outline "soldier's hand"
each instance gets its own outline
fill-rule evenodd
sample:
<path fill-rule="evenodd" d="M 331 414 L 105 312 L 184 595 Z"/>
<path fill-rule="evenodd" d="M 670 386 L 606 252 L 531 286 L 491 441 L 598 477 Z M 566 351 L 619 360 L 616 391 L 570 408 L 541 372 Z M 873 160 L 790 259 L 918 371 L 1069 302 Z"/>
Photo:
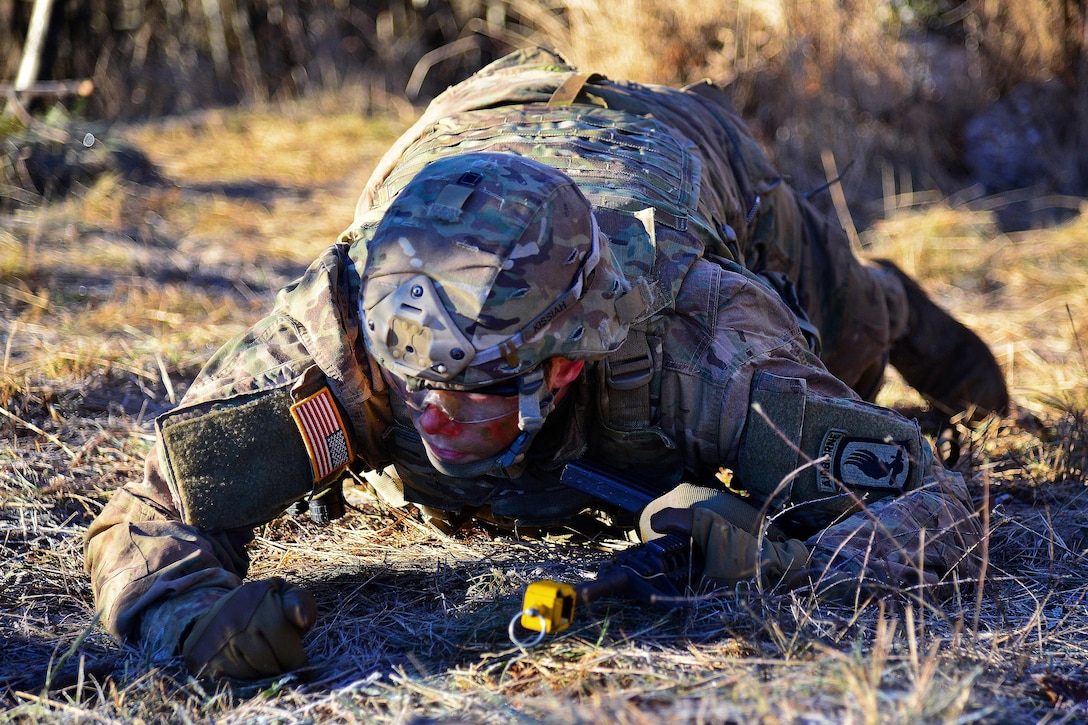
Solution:
<path fill-rule="evenodd" d="M 762 512 L 744 500 L 730 492 L 719 489 L 684 482 L 678 485 L 663 495 L 651 501 L 642 511 L 639 518 L 639 532 L 643 542 L 655 538 L 664 532 L 655 531 L 650 523 L 654 514 L 664 509 L 686 509 L 697 507 L 710 509 L 730 523 L 749 533 L 755 534 L 767 526 Z M 777 533 L 777 528 L 772 524 L 768 527 Z"/>
<path fill-rule="evenodd" d="M 287 672 L 305 666 L 308 661 L 302 646 L 302 637 L 314 624 L 317 614 L 317 604 L 309 592 L 286 583 L 279 577 L 247 583 L 231 591 L 197 619 L 183 643 L 182 654 L 187 668 L 194 674 L 209 677 L 228 677 L 246 680 L 259 679 Z"/>
<path fill-rule="evenodd" d="M 690 536 L 704 556 L 703 577 L 718 586 L 729 586 L 754 579 L 758 572 L 765 586 L 781 584 L 789 588 L 798 584 L 807 562 L 809 551 L 803 543 L 795 539 L 759 537 L 733 524 L 717 512 L 705 507 L 698 506 L 689 508 L 665 508 L 653 514 L 650 521 L 653 530 L 662 533 L 673 533 Z"/>

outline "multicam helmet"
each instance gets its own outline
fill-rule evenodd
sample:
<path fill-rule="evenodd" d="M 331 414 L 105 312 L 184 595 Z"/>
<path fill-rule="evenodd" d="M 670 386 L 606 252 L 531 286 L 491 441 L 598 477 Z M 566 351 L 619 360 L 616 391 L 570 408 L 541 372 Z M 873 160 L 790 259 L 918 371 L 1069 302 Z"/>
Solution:
<path fill-rule="evenodd" d="M 517 377 L 553 356 L 598 358 L 616 349 L 626 336 L 621 300 L 629 288 L 599 231 L 589 203 L 568 176 L 539 162 L 512 154 L 474 153 L 440 159 L 423 168 L 390 204 L 367 247 L 362 312 L 366 345 L 381 365 L 399 376 L 424 380 L 439 387 L 469 389 Z"/>
<path fill-rule="evenodd" d="M 519 422 L 523 435 L 508 454 L 504 465 L 514 462 L 550 409 L 551 395 L 542 384 L 542 362 L 553 356 L 581 359 L 600 358 L 617 349 L 626 337 L 628 326 L 646 308 L 641 294 L 635 293 L 616 265 L 585 197 L 566 175 L 542 163 L 511 153 L 470 153 L 432 161 L 411 179 L 389 206 L 367 245 L 360 310 L 366 347 L 381 366 L 416 389 L 430 387 L 469 391 L 505 381 L 516 381 L 520 397 Z"/>

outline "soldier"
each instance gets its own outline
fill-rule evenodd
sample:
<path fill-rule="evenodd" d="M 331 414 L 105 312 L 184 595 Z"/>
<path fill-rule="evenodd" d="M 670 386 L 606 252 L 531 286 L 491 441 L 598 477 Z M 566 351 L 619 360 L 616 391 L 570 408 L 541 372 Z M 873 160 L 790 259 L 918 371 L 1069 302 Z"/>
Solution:
<path fill-rule="evenodd" d="M 557 476 L 564 463 L 582 457 L 634 472 L 661 494 L 638 522 L 644 539 L 672 531 L 691 536 L 704 554 L 706 582 L 727 586 L 746 581 L 844 591 L 936 587 L 976 575 L 981 528 L 961 476 L 943 469 L 916 423 L 870 403 L 889 359 L 918 389 L 948 411 L 999 412 L 1008 401 L 1001 372 L 981 340 L 930 302 L 916 285 L 890 264 L 863 264 L 851 254 L 844 235 L 783 182 L 715 87 L 704 83 L 683 90 L 618 82 L 580 73 L 543 51 L 511 55 L 441 95 L 380 163 L 362 195 L 354 224 L 298 280 L 279 293 L 272 313 L 214 355 L 177 408 L 160 417 L 143 479 L 120 488 L 86 533 L 86 562 L 109 631 L 161 655 L 181 655 L 191 672 L 251 679 L 288 671 L 307 662 L 300 640 L 317 617 L 312 595 L 279 579 L 244 582 L 252 530 L 298 501 L 330 491 L 350 468 L 393 505 L 415 504 L 426 519 L 447 531 L 474 517 L 502 526 L 560 524 L 585 510 L 608 510 L 609 504 L 563 486 Z M 712 484 L 725 467 L 747 499 Z"/>

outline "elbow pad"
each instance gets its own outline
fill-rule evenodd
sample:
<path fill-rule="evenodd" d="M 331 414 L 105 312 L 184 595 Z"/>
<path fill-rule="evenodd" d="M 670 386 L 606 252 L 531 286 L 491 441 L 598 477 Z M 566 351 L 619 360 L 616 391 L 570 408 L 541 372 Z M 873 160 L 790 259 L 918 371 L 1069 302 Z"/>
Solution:
<path fill-rule="evenodd" d="M 805 379 L 777 376 L 760 370 L 753 379 L 750 403 L 742 437 L 737 474 L 741 484 L 777 510 L 789 510 L 785 518 L 804 527 L 821 528 L 845 513 L 856 510 L 858 501 L 871 501 L 918 487 L 934 456 L 916 421 L 906 419 L 892 410 L 858 400 L 830 398 L 808 392 Z"/>

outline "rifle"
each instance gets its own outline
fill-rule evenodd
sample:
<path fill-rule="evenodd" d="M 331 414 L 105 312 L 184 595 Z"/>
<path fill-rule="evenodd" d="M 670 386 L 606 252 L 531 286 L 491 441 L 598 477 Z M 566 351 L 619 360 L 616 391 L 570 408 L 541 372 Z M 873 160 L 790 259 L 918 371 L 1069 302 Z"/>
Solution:
<path fill-rule="evenodd" d="M 701 569 L 690 538 L 676 534 L 667 534 L 621 552 L 601 567 L 595 580 L 574 585 L 548 580 L 531 582 L 524 593 L 522 611 L 511 620 L 509 628 L 510 639 L 516 644 L 530 647 L 546 635 L 562 631 L 572 624 L 576 607 L 604 597 L 626 595 L 654 605 L 673 607 L 687 602 L 684 593 Z M 561 474 L 561 482 L 636 515 L 661 493 L 622 472 L 600 464 L 583 461 L 567 463 Z M 534 641 L 523 644 L 516 635 L 514 626 L 519 623 L 526 629 L 540 633 Z"/>

